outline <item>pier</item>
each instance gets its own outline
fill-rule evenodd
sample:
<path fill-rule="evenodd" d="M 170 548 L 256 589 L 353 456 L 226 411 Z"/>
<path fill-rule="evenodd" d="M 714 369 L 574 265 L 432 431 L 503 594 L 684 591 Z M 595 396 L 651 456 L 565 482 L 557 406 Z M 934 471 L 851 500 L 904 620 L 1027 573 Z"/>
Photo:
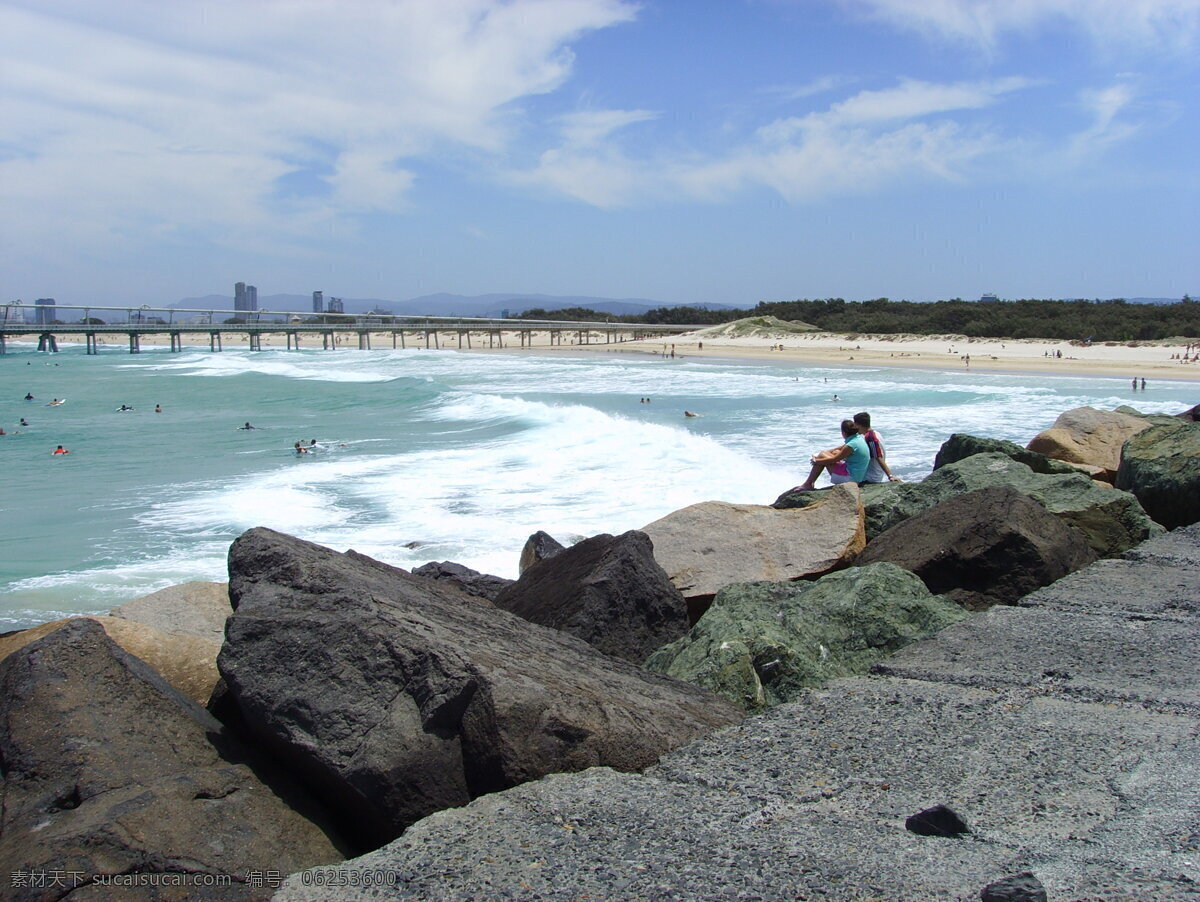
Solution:
<path fill-rule="evenodd" d="M 97 354 L 106 337 L 118 337 L 132 355 L 140 353 L 142 336 L 168 336 L 171 353 L 184 351 L 184 336 L 206 336 L 209 352 L 221 352 L 225 337 L 243 338 L 249 350 L 263 350 L 263 336 L 283 335 L 287 351 L 309 346 L 330 350 L 354 346 L 361 350 L 372 350 L 372 336 L 389 340 L 392 349 L 409 347 L 473 349 L 505 347 L 505 336 L 516 334 L 517 347 L 531 347 L 534 335 L 547 332 L 550 346 L 606 344 L 681 334 L 702 326 L 431 316 L 412 316 L 385 314 L 307 313 L 263 310 L 247 311 L 141 307 L 63 306 L 44 307 L 18 304 L 0 304 L 0 354 L 5 354 L 9 340 L 36 338 L 39 351 L 56 353 L 60 338 L 83 338 L 87 355 Z M 25 322 L 29 313 L 44 321 Z"/>

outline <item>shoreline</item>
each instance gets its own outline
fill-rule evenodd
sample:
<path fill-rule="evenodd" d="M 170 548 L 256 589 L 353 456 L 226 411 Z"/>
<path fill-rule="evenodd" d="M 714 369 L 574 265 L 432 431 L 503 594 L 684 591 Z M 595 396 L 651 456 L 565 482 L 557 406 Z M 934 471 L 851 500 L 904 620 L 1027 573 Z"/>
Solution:
<path fill-rule="evenodd" d="M 549 333 L 536 333 L 524 347 L 516 344 L 516 333 L 504 333 L 505 347 L 484 347 L 485 337 L 469 348 L 448 342 L 439 349 L 484 354 L 593 355 L 618 354 L 695 361 L 762 363 L 789 365 L 826 365 L 841 368 L 883 367 L 1014 375 L 1093 377 L 1200 382 L 1200 361 L 1180 362 L 1190 342 L 1193 356 L 1200 352 L 1200 339 L 1080 345 L 1065 341 L 1029 339 L 974 339 L 952 335 L 810 333 L 769 333 L 734 336 L 715 334 L 706 329 L 674 336 L 675 340 L 649 339 L 614 343 L 549 344 Z M 391 332 L 372 333 L 373 350 L 392 350 Z M 283 350 L 283 333 L 268 333 L 263 335 L 263 349 Z M 185 338 L 184 347 L 207 350 L 209 340 L 202 335 Z M 140 343 L 156 347 L 168 344 L 165 336 L 143 335 Z M 415 336 L 408 349 L 425 350 Z M 244 342 L 229 342 L 226 349 L 237 350 Z M 344 343 L 338 350 L 358 350 L 355 345 Z M 64 338 L 62 344 L 80 344 Z"/>

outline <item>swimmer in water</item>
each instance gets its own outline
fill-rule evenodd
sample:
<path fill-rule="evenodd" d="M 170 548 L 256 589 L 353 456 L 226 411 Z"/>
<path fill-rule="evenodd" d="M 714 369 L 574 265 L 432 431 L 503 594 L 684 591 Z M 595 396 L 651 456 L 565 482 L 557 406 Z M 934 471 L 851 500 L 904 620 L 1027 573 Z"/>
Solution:
<path fill-rule="evenodd" d="M 155 412 L 157 413 L 161 413 L 163 412 L 161 406 L 162 405 L 156 404 L 155 407 Z"/>
<path fill-rule="evenodd" d="M 25 400 L 29 401 L 34 400 L 34 396 L 30 393 L 27 393 L 24 399 Z"/>
<path fill-rule="evenodd" d="M 239 430 L 252 430 L 256 428 L 247 421 L 242 427 L 238 427 Z"/>
<path fill-rule="evenodd" d="M 61 445 L 58 445 L 52 453 L 54 455 L 60 455 L 69 454 L 70 452 Z"/>
<path fill-rule="evenodd" d="M 687 410 L 684 411 L 684 416 L 689 418 L 698 416 L 697 414 Z"/>

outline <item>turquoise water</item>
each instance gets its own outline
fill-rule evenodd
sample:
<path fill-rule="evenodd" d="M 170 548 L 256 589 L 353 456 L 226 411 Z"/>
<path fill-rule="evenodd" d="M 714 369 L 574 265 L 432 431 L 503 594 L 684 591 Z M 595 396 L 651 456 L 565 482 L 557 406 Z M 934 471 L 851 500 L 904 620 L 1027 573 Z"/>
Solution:
<path fill-rule="evenodd" d="M 515 577 L 519 552 L 529 534 L 542 528 L 561 540 L 640 527 L 675 509 L 706 499 L 765 504 L 804 477 L 811 451 L 839 444 L 838 420 L 862 408 L 871 411 L 886 442 L 893 471 L 910 481 L 927 475 L 938 447 L 952 432 L 972 432 L 1025 443 L 1064 410 L 1083 405 L 1173 413 L 1196 404 L 1194 383 L 1160 381 L 1135 394 L 1121 378 L 1059 378 L 871 368 L 856 369 L 602 354 L 574 357 L 435 351 L 228 351 L 145 349 L 137 356 L 115 347 L 91 357 L 73 345 L 52 356 L 12 344 L 0 367 L 0 461 L 8 483 L 0 504 L 0 631 L 72 613 L 97 612 L 163 587 L 193 579 L 224 580 L 227 546 L 244 530 L 261 524 L 342 550 L 351 548 L 408 569 L 431 560 L 453 560 L 501 576 Z M 290 449 L 297 440 L 317 438 L 322 451 L 297 457 Z M 72 454 L 51 456 L 59 443 Z"/>

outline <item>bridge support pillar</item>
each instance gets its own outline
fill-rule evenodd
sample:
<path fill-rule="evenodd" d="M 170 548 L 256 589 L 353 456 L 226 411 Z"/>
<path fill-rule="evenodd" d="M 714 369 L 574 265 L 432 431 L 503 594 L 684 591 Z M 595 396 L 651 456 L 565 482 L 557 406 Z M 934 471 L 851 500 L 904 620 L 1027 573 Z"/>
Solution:
<path fill-rule="evenodd" d="M 178 332 L 170 332 L 170 351 L 174 353 L 182 352 L 182 335 Z"/>
<path fill-rule="evenodd" d="M 248 342 L 249 350 L 254 351 L 261 351 L 261 335 L 256 332 L 250 332 L 248 335 Z"/>
<path fill-rule="evenodd" d="M 98 353 L 97 342 L 97 336 L 95 332 L 85 333 L 85 349 L 87 355 L 95 355 Z"/>
<path fill-rule="evenodd" d="M 360 331 L 358 334 L 358 342 L 359 350 L 370 350 L 370 334 L 366 331 Z"/>
<path fill-rule="evenodd" d="M 286 332 L 287 349 L 292 350 L 294 345 L 294 349 L 299 350 L 300 348 L 300 333 L 294 330 Z"/>
<path fill-rule="evenodd" d="M 51 333 L 44 333 L 39 336 L 38 348 L 36 350 L 54 353 L 58 352 L 55 336 Z"/>
<path fill-rule="evenodd" d="M 140 336 L 136 333 L 129 333 L 129 354 L 135 354 L 140 353 Z"/>
<path fill-rule="evenodd" d="M 218 352 L 222 350 L 221 337 L 221 333 L 214 331 L 210 331 L 210 352 Z"/>

